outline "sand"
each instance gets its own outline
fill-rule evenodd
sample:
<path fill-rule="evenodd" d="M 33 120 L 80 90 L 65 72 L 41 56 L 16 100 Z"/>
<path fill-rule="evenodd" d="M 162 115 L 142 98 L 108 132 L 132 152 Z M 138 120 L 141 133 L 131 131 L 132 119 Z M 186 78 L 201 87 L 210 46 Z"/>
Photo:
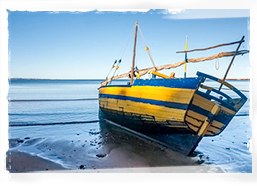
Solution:
<path fill-rule="evenodd" d="M 142 164 L 142 159 L 138 159 L 138 157 L 134 159 L 132 157 L 129 161 L 125 161 L 127 157 L 121 149 L 115 149 L 112 154 L 110 154 L 106 160 L 102 162 L 102 165 L 96 162 L 92 162 L 87 166 L 82 165 L 74 169 L 65 168 L 61 165 L 49 160 L 42 158 L 42 157 L 23 152 L 15 151 L 8 151 L 6 164 L 7 170 L 11 173 L 22 173 L 41 172 L 72 173 L 129 173 L 133 172 L 154 173 L 205 173 L 212 172 L 219 173 L 224 172 L 218 167 L 202 165 L 186 160 L 176 159 L 176 161 L 166 162 L 166 164 L 159 164 L 163 166 L 153 166 L 148 164 Z M 160 157 L 159 161 L 163 162 Z M 105 162 L 108 161 L 108 163 Z"/>
<path fill-rule="evenodd" d="M 16 127 L 10 127 L 9 151 L 7 153 L 6 165 L 8 171 L 12 173 L 35 172 L 185 172 L 189 173 L 194 172 L 223 172 L 221 168 L 208 163 L 201 154 L 196 153 L 195 157 L 189 157 L 174 151 L 161 145 L 155 143 L 141 138 L 135 135 L 119 129 L 99 128 L 99 124 L 95 123 L 93 124 L 87 124 L 52 126 Z"/>
<path fill-rule="evenodd" d="M 15 173 L 28 172 L 42 170 L 46 171 L 53 170 L 64 170 L 66 169 L 62 166 L 49 160 L 44 159 L 38 156 L 35 156 L 27 153 L 16 151 L 8 151 L 7 153 L 6 162 L 6 166 L 7 170 L 11 173 Z"/>

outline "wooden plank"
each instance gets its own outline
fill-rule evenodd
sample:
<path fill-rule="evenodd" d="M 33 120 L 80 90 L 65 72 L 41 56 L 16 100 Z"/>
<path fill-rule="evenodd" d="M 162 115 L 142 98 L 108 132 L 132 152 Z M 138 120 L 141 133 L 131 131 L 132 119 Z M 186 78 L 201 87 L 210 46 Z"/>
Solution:
<path fill-rule="evenodd" d="M 212 133 L 216 134 L 220 132 L 220 129 L 215 128 L 210 125 L 209 125 L 207 129 L 208 132 L 212 132 Z"/>
<path fill-rule="evenodd" d="M 211 110 L 214 105 L 214 103 L 207 99 L 200 96 L 196 94 L 195 94 L 193 98 L 193 102 L 192 102 L 193 104 L 198 106 L 208 111 L 212 111 Z"/>
<path fill-rule="evenodd" d="M 229 109 L 223 106 L 219 106 L 221 107 L 221 110 L 223 110 L 228 113 L 232 115 L 235 115 L 236 113 L 236 112 Z"/>
<path fill-rule="evenodd" d="M 199 121 L 188 116 L 186 116 L 185 120 L 191 124 L 195 125 L 193 126 L 201 127 L 201 126 L 203 122 L 204 121 Z"/>
<path fill-rule="evenodd" d="M 222 123 L 215 120 L 213 120 L 211 125 L 216 127 L 217 128 L 223 128 L 225 125 Z"/>
<path fill-rule="evenodd" d="M 187 115 L 197 119 L 200 120 L 204 121 L 206 118 L 206 116 L 202 115 L 191 110 L 188 110 L 187 113 Z"/>
<path fill-rule="evenodd" d="M 200 136 L 204 136 L 204 135 L 206 132 L 209 126 L 209 121 L 206 119 L 208 118 L 206 118 L 201 127 L 199 131 L 198 132 L 199 137 Z"/>
<path fill-rule="evenodd" d="M 188 124 L 190 128 L 191 129 L 195 132 L 196 132 L 200 129 L 190 124 Z"/>

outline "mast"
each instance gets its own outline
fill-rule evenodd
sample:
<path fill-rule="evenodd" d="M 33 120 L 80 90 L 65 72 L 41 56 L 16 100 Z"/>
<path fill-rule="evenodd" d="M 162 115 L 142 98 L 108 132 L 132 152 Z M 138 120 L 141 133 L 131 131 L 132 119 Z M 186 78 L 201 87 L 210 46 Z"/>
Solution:
<path fill-rule="evenodd" d="M 130 84 L 131 86 L 133 82 L 134 71 L 135 61 L 135 55 L 136 45 L 137 33 L 138 25 L 138 21 L 136 21 L 135 35 L 134 42 L 133 57 L 132 65 L 131 70 L 131 72 L 130 77 L 131 75 L 130 79 L 131 77 Z"/>
<path fill-rule="evenodd" d="M 237 48 L 230 63 L 224 76 L 223 80 L 224 82 L 230 69 L 233 62 L 238 51 L 240 47 L 242 42 L 244 42 L 244 37 L 246 36 L 243 36 L 241 40 L 240 40 Z M 219 88 L 219 92 L 221 89 L 223 84 L 221 84 Z"/>

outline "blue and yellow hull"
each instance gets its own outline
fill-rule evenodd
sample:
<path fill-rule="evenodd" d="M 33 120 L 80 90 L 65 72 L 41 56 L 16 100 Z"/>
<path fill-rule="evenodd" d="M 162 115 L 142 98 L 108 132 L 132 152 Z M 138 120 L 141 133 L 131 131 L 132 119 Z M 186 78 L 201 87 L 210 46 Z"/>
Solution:
<path fill-rule="evenodd" d="M 192 134 L 194 137 L 194 141 L 198 143 L 203 136 L 210 136 L 217 135 L 223 131 L 236 113 L 247 99 L 238 90 L 224 81 L 202 73 L 198 73 L 198 77 L 194 78 L 179 78 L 175 79 L 171 78 L 161 79 L 152 79 L 146 80 L 140 79 L 136 79 L 133 85 L 113 85 L 103 86 L 99 88 L 99 104 L 102 117 L 126 127 L 139 132 L 151 134 Z M 206 78 L 209 78 L 224 84 L 241 95 L 241 99 L 231 99 L 230 97 L 219 91 L 202 85 Z M 222 95 L 224 99 L 214 97 L 209 93 L 212 91 Z M 202 89 L 207 90 L 205 93 Z"/>
<path fill-rule="evenodd" d="M 132 86 L 128 85 L 119 86 L 115 85 L 104 86 L 99 89 L 99 100 L 100 108 L 105 116 L 115 122 L 124 123 L 124 121 L 129 121 L 129 128 L 144 130 L 151 132 L 173 132 L 185 132 L 187 133 L 191 131 L 184 123 L 185 115 L 190 102 L 201 79 L 202 78 L 188 78 L 186 79 L 155 79 L 147 80 L 137 79 Z M 169 128 L 174 128 L 170 130 Z"/>

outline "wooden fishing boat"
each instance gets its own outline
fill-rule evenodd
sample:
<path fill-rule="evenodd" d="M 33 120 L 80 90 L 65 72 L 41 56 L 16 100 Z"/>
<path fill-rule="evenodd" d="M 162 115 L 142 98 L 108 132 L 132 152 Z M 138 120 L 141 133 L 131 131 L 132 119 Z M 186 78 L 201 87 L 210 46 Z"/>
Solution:
<path fill-rule="evenodd" d="M 112 121 L 119 125 L 150 136 L 158 134 L 177 134 L 183 138 L 181 141 L 186 147 L 183 152 L 190 155 L 195 149 L 202 138 L 206 136 L 214 136 L 220 134 L 228 125 L 239 109 L 243 106 L 247 99 L 240 91 L 230 84 L 225 81 L 227 74 L 236 55 L 242 55 L 249 52 L 245 50 L 239 52 L 239 47 L 244 40 L 244 36 L 240 41 L 224 44 L 202 49 L 187 50 L 187 43 L 184 51 L 177 53 L 185 53 L 185 60 L 180 62 L 156 67 L 153 62 L 153 67 L 139 70 L 134 67 L 135 59 L 135 53 L 138 22 L 136 22 L 135 30 L 134 49 L 131 72 L 115 76 L 102 82 L 99 91 L 99 105 L 102 118 Z M 228 56 L 233 56 L 228 69 L 223 79 L 219 79 L 210 75 L 201 72 L 197 72 L 195 77 L 186 77 L 186 64 L 190 62 L 199 62 Z M 220 53 L 209 57 L 191 59 L 187 59 L 187 53 L 190 52 L 215 48 L 233 44 L 238 44 L 236 51 Z M 164 69 L 168 69 L 180 66 L 185 64 L 185 76 L 182 78 L 175 78 L 173 74 L 169 76 L 156 72 Z M 130 82 L 126 85 L 111 85 L 111 81 L 124 77 L 130 78 Z M 238 97 L 231 97 L 222 90 L 223 85 L 235 93 Z M 219 83 L 219 88 L 211 87 L 204 85 L 210 80 Z M 152 74 L 152 78 L 148 79 L 142 79 L 141 77 L 148 73 Z M 116 60 L 113 66 L 117 69 L 119 64 Z M 146 47 L 151 60 L 152 60 L 148 47 Z"/>

